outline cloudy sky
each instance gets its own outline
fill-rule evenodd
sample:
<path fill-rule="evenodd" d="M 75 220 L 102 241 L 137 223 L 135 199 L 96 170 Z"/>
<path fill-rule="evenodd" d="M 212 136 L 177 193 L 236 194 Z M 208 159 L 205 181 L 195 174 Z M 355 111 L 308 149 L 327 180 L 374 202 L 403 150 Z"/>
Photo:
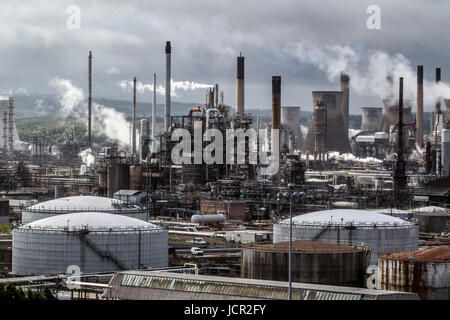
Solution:
<path fill-rule="evenodd" d="M 282 105 L 298 105 L 307 111 L 312 109 L 311 90 L 337 90 L 339 85 L 337 76 L 341 69 L 347 69 L 352 80 L 351 113 L 359 113 L 360 106 L 381 106 L 381 85 L 372 79 L 385 75 L 378 69 L 385 68 L 395 69 L 395 76 L 406 76 L 420 64 L 424 65 L 425 79 L 434 80 L 434 67 L 442 67 L 442 80 L 450 79 L 449 42 L 446 37 L 450 26 L 450 2 L 445 0 L 399 0 L 395 1 L 357 0 L 278 0 L 226 0 L 78 1 L 74 0 L 66 1 L 9 1 L 1 0 L 0 21 L 0 88 L 1 92 L 25 93 L 56 93 L 56 88 L 50 84 L 54 78 L 69 79 L 76 86 L 87 91 L 87 59 L 89 50 L 93 50 L 94 96 L 122 99 L 131 99 L 131 92 L 121 87 L 120 82 L 136 76 L 143 84 L 150 84 L 155 72 L 159 83 L 163 85 L 165 60 L 164 51 L 165 41 L 170 40 L 172 44 L 172 76 L 175 81 L 188 81 L 204 84 L 218 83 L 224 92 L 225 103 L 235 106 L 236 57 L 241 51 L 246 60 L 246 108 L 271 108 L 271 77 L 276 74 L 282 76 Z M 204 102 L 206 89 L 178 91 L 175 100 L 187 102 Z M 381 29 L 370 30 L 367 26 L 367 7 L 376 4 L 380 9 Z M 69 28 L 74 12 L 69 10 L 72 4 L 80 8 L 80 28 Z M 407 98 L 414 99 L 413 83 L 405 82 Z M 151 92 L 145 91 L 137 97 L 141 101 L 151 101 Z M 163 96 L 158 93 L 158 101 L 163 102 Z M 430 104 L 425 106 L 426 111 L 431 110 Z"/>

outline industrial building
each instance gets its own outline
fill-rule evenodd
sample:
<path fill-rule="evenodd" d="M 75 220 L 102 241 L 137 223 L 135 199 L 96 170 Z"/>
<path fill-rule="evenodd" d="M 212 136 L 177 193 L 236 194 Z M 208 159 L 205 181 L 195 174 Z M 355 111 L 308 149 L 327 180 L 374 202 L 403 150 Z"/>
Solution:
<path fill-rule="evenodd" d="M 168 235 L 167 230 L 147 222 L 137 219 L 115 214 L 94 212 L 82 212 L 55 216 L 35 221 L 21 226 L 13 230 L 12 267 L 12 273 L 17 276 L 65 274 L 70 266 L 79 266 L 81 273 L 93 273 L 146 268 L 166 267 L 168 263 Z"/>
<path fill-rule="evenodd" d="M 416 224 L 397 218 L 364 210 L 346 209 L 329 210 L 313 212 L 293 217 L 293 240 L 332 240 L 339 244 L 339 241 L 348 242 L 361 242 L 370 245 L 371 249 L 370 263 L 376 265 L 379 253 L 415 250 L 418 248 L 418 227 Z M 289 219 L 285 219 L 280 221 L 274 225 L 274 243 L 289 241 Z"/>
<path fill-rule="evenodd" d="M 126 216 L 146 221 L 148 220 L 148 215 L 146 211 L 138 206 L 122 200 L 95 196 L 74 196 L 72 197 L 64 197 L 43 202 L 33 205 L 22 210 L 22 223 L 26 224 L 34 221 L 50 217 L 55 216 L 78 212 L 103 212 L 118 215 Z"/>

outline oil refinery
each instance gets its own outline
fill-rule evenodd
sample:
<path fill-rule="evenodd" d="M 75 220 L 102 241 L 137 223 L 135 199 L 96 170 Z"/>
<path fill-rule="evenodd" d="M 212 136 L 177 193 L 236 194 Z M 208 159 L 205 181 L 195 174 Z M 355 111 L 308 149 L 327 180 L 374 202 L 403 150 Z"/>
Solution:
<path fill-rule="evenodd" d="M 74 124 L 52 141 L 49 126 L 26 131 L 19 123 L 24 116 L 14 92 L 0 96 L 0 226 L 8 226 L 0 231 L 0 285 L 7 284 L 41 293 L 46 287 L 59 299 L 136 300 L 450 300 L 450 94 L 441 88 L 447 85 L 440 75 L 447 69 L 424 63 L 410 68 L 384 69 L 377 85 L 386 89 L 375 98 L 361 102 L 352 99 L 365 95 L 364 78 L 349 66 L 336 61 L 325 86 L 310 73 L 311 81 L 302 85 L 291 83 L 294 74 L 305 70 L 287 70 L 287 49 L 270 57 L 278 62 L 259 75 L 260 57 L 245 44 L 241 47 L 232 42 L 216 50 L 219 54 L 204 61 L 212 74 L 194 85 L 172 80 L 185 69 L 201 66 L 176 63 L 181 55 L 199 55 L 205 43 L 195 43 L 197 52 L 179 39 L 158 41 L 158 50 L 144 48 L 157 67 L 127 51 L 129 61 L 106 73 L 112 77 L 128 77 L 119 83 L 127 96 L 124 109 L 106 107 L 108 100 L 95 91 L 104 84 L 103 42 L 80 55 L 66 55 L 67 63 L 78 65 L 83 90 L 70 81 L 54 80 L 62 98 L 61 108 Z M 178 93 L 190 86 L 201 92 L 202 101 L 180 105 Z M 250 108 L 257 82 L 263 84 L 266 108 Z M 75 122 L 79 120 L 84 131 L 76 130 Z M 376 77 L 374 69 L 365 77 Z M 24 131 L 31 143 L 24 143 Z M 111 127 L 111 116 L 118 120 Z M 131 64 L 139 65 L 139 72 Z"/>

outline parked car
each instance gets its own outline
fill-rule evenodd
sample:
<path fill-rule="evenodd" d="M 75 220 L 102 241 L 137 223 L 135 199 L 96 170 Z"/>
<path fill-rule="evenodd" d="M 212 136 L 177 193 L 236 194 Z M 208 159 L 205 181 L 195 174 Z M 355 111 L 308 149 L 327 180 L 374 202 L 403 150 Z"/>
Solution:
<path fill-rule="evenodd" d="M 203 255 L 203 252 L 200 248 L 196 247 L 192 247 L 191 249 L 191 253 L 194 255 L 199 255 L 197 256 Z"/>

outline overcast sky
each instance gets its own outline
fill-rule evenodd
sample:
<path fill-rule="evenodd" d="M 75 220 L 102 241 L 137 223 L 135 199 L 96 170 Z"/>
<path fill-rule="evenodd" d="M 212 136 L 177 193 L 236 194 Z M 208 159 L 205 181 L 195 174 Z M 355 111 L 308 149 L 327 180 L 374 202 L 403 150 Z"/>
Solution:
<path fill-rule="evenodd" d="M 136 76 L 142 83 L 152 83 L 153 72 L 157 73 L 157 81 L 162 85 L 165 77 L 164 41 L 170 40 L 172 44 L 172 76 L 175 81 L 192 81 L 209 84 L 218 83 L 224 92 L 225 103 L 235 106 L 236 57 L 241 51 L 245 58 L 246 91 L 245 96 L 246 108 L 271 108 L 271 77 L 279 74 L 282 78 L 282 105 L 299 106 L 306 110 L 312 110 L 311 90 L 338 90 L 339 81 L 331 81 L 318 65 L 298 58 L 291 49 L 299 43 L 307 47 L 346 46 L 363 55 L 373 50 L 385 52 L 390 55 L 401 54 L 409 61 L 414 71 L 417 64 L 424 64 L 425 78 L 433 80 L 435 66 L 442 66 L 442 80 L 450 79 L 448 30 L 450 30 L 450 2 L 446 0 L 399 0 L 393 1 L 337 0 L 227 0 L 75 1 L 38 1 L 1 1 L 0 18 L 0 88 L 1 92 L 56 93 L 56 88 L 48 84 L 56 77 L 72 80 L 75 85 L 87 91 L 87 59 L 89 50 L 93 51 L 93 93 L 95 97 L 130 99 L 132 93 L 120 88 L 119 82 Z M 351 91 L 351 113 L 359 113 L 360 106 L 381 106 L 380 98 L 371 92 Z M 381 30 L 369 30 L 366 24 L 369 15 L 365 12 L 369 5 L 378 5 L 381 10 Z M 174 100 L 189 102 L 204 102 L 206 89 L 178 92 Z M 67 10 L 72 4 L 80 7 L 81 29 L 69 29 L 66 24 L 70 16 Z M 139 101 L 151 101 L 151 92 L 138 95 Z M 164 97 L 158 94 L 158 101 L 163 102 Z"/>

